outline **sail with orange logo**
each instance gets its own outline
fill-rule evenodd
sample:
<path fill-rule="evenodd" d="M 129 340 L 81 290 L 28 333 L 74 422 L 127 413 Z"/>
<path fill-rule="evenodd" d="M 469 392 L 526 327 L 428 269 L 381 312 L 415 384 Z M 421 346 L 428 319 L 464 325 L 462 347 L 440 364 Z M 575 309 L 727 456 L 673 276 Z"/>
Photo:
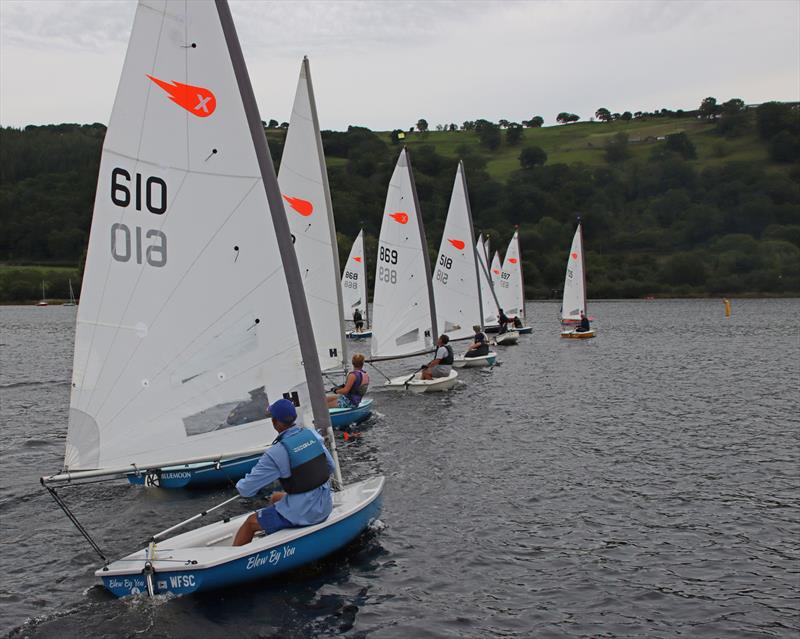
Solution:
<path fill-rule="evenodd" d="M 278 177 L 302 279 L 321 365 L 323 371 L 343 370 L 347 359 L 344 344 L 343 304 L 336 233 L 326 167 L 308 59 L 304 58 L 302 63 Z"/>
<path fill-rule="evenodd" d="M 453 340 L 472 338 L 473 334 L 472 325 L 483 325 L 476 250 L 472 243 L 473 227 L 463 162 L 459 163 L 453 187 L 442 239 L 436 263 L 433 270 L 432 283 L 436 302 L 437 322 L 440 334 L 445 333 Z"/>
<path fill-rule="evenodd" d="M 574 323 L 581 320 L 581 312 L 586 313 L 586 293 L 582 230 L 579 222 L 574 235 L 568 258 L 564 285 L 561 315 L 563 323 Z"/>
<path fill-rule="evenodd" d="M 507 248 L 500 275 L 495 285 L 495 289 L 499 303 L 508 317 L 512 319 L 516 317 L 524 318 L 524 293 L 520 253 L 519 234 L 516 230 Z"/>
<path fill-rule="evenodd" d="M 344 320 L 352 320 L 353 313 L 358 310 L 369 326 L 368 319 L 367 287 L 366 274 L 366 263 L 364 249 L 363 228 L 356 238 L 351 248 L 341 281 L 341 287 L 344 310 Z"/>
<path fill-rule="evenodd" d="M 403 357 L 425 352 L 431 349 L 437 337 L 429 260 L 422 222 L 407 149 L 402 149 L 389 184 L 379 238 L 373 306 L 373 318 L 372 359 Z"/>

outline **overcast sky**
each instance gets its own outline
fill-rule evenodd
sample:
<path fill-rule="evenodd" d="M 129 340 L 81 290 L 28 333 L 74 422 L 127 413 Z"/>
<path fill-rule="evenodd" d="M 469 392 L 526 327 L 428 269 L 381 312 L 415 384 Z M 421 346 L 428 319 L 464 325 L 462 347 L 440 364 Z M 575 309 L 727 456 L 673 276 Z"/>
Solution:
<path fill-rule="evenodd" d="M 550 125 L 559 111 L 570 111 L 588 120 L 600 106 L 617 112 L 663 108 L 696 108 L 706 95 L 722 101 L 738 96 L 748 103 L 800 100 L 800 0 L 624 1 L 416 1 L 326 2 L 229 0 L 264 120 L 288 121 L 302 55 L 309 55 L 322 128 L 342 130 L 352 123 L 378 130 L 410 127 L 422 116 L 432 125 L 482 118 L 521 121 L 540 114 Z M 108 122 L 135 9 L 135 1 L 0 0 L 0 124 L 7 126 L 67 122 Z"/>

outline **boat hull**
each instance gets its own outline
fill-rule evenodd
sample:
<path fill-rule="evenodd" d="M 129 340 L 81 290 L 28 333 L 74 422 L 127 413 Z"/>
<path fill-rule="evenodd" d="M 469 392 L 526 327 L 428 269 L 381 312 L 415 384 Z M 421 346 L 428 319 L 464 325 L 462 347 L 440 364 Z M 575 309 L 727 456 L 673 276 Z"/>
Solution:
<path fill-rule="evenodd" d="M 168 489 L 197 488 L 207 487 L 234 482 L 243 477 L 254 467 L 261 455 L 256 455 L 222 461 L 218 464 L 214 462 L 207 462 L 170 467 L 139 473 L 131 473 L 126 476 L 130 484 Z"/>
<path fill-rule="evenodd" d="M 469 358 L 465 357 L 455 357 L 453 365 L 456 368 L 468 368 L 477 367 L 494 366 L 496 362 L 496 353 L 490 351 L 487 355 Z"/>
<path fill-rule="evenodd" d="M 412 393 L 417 394 L 428 392 L 439 392 L 449 390 L 456 386 L 458 374 L 455 370 L 451 370 L 450 374 L 446 377 L 435 378 L 432 380 L 421 380 L 421 373 L 416 373 L 409 381 L 409 375 L 400 376 L 389 380 L 384 384 L 384 388 L 395 390 L 406 390 Z"/>
<path fill-rule="evenodd" d="M 367 331 L 360 332 L 350 331 L 346 332 L 346 338 L 349 339 L 355 339 L 355 340 L 371 338 L 373 333 L 372 334 L 372 330 L 365 330 Z"/>
<path fill-rule="evenodd" d="M 596 335 L 595 329 L 591 329 L 591 330 L 583 332 L 578 332 L 574 330 L 561 332 L 561 338 L 574 339 L 585 339 L 594 338 Z"/>
<path fill-rule="evenodd" d="M 497 335 L 495 339 L 495 343 L 502 346 L 509 345 L 514 345 L 518 343 L 519 337 L 519 332 L 515 330 Z"/>
<path fill-rule="evenodd" d="M 524 326 L 516 329 L 519 334 L 531 334 L 532 332 L 532 327 L 530 326 Z"/>
<path fill-rule="evenodd" d="M 228 521 L 220 521 L 158 543 L 156 558 L 152 560 L 152 573 L 153 594 L 185 595 L 268 578 L 318 560 L 340 549 L 353 540 L 378 518 L 382 507 L 383 476 L 379 476 L 346 487 L 337 494 L 333 512 L 325 522 L 312 526 L 281 530 L 274 534 L 256 538 L 249 544 L 237 548 L 230 545 L 235 534 L 250 512 Z M 122 597 L 147 593 L 146 564 L 146 550 L 143 549 L 96 571 L 95 575 L 101 578 L 105 587 L 115 596 Z"/>
<path fill-rule="evenodd" d="M 356 408 L 331 408 L 330 413 L 332 426 L 335 428 L 343 428 L 360 423 L 366 420 L 371 416 L 373 399 L 363 399 Z"/>

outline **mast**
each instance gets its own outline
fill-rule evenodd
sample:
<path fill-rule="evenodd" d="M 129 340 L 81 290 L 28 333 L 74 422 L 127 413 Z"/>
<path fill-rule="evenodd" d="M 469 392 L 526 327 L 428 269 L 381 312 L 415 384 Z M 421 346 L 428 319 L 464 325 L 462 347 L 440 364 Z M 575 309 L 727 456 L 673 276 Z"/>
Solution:
<path fill-rule="evenodd" d="M 427 284 L 427 288 L 429 301 L 429 308 L 431 316 L 431 333 L 434 346 L 438 340 L 438 333 L 437 318 L 432 283 L 432 275 L 428 249 L 419 201 L 414 178 L 411 164 L 410 155 L 407 148 L 405 148 L 407 164 L 407 168 L 409 176 L 414 204 L 419 218 L 419 229 L 423 255 L 423 261 L 425 269 L 425 280 Z"/>
<path fill-rule="evenodd" d="M 283 202 L 253 90 L 227 0 L 215 0 L 237 83 L 241 96 L 269 206 L 289 292 L 289 296 L 296 325 L 303 364 L 305 369 L 315 428 L 328 437 L 335 466 L 335 476 L 340 485 L 342 480 L 322 378 L 322 374 L 300 272 L 293 245 Z M 341 292 L 338 300 L 341 307 Z"/>
<path fill-rule="evenodd" d="M 368 270 L 366 262 L 366 247 L 363 234 L 364 230 L 362 225 L 360 230 L 360 234 L 362 237 L 362 263 L 364 287 L 364 304 L 366 325 L 368 331 L 370 328 L 368 294 Z"/>
<path fill-rule="evenodd" d="M 582 262 L 583 293 L 583 309 L 584 313 L 588 318 L 587 298 L 586 275 L 586 256 L 584 247 L 582 227 L 580 216 L 578 216 L 578 228 L 580 236 L 580 242 L 581 250 L 580 255 Z"/>
<path fill-rule="evenodd" d="M 474 237 L 474 229 L 469 196 L 468 195 L 464 164 L 463 160 L 459 160 L 459 167 L 461 170 L 462 181 L 465 197 L 470 235 L 469 235 L 471 244 Z M 475 254 L 475 273 L 477 282 L 479 315 L 481 329 L 484 325 L 482 297 L 480 284 L 479 257 L 475 246 L 473 243 L 473 250 Z"/>
<path fill-rule="evenodd" d="M 315 136 L 325 199 L 326 208 L 329 213 L 328 222 L 335 269 L 333 273 L 334 282 L 333 284 L 336 292 L 340 334 L 340 341 L 342 345 L 341 362 L 343 370 L 347 370 L 347 364 L 344 346 L 345 342 L 344 309 L 341 288 L 338 278 L 340 272 L 340 265 L 338 251 L 338 246 L 328 177 L 324 157 L 324 151 L 321 138 L 318 116 L 310 71 L 310 64 L 307 56 L 303 56 L 303 62 Z"/>
<path fill-rule="evenodd" d="M 521 251 L 521 246 L 519 238 L 519 225 L 515 225 L 515 233 L 517 244 L 517 252 L 519 261 L 520 283 L 522 291 L 521 299 L 522 301 L 521 311 L 523 321 L 527 321 L 525 303 L 524 273 Z"/>

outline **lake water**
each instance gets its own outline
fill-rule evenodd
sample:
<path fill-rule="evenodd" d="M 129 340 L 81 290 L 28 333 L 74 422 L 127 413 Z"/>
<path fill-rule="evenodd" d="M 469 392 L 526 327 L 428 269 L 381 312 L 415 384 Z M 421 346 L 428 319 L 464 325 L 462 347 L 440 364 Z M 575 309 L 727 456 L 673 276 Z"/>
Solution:
<path fill-rule="evenodd" d="M 492 370 L 461 371 L 462 386 L 450 393 L 425 397 L 374 392 L 378 412 L 354 439 L 339 442 L 345 479 L 361 479 L 380 472 L 388 478 L 381 522 L 345 550 L 317 564 L 273 580 L 186 598 L 115 600 L 94 579 L 97 558 L 37 481 L 40 475 L 59 471 L 64 453 L 75 308 L 0 307 L 0 417 L 3 455 L 0 476 L 0 628 L 14 637 L 372 637 L 796 637 L 800 631 L 800 447 L 798 397 L 800 382 L 800 300 L 733 300 L 733 315 L 726 320 L 720 300 L 592 302 L 596 340 L 560 340 L 556 303 L 528 304 L 534 332 L 500 351 L 501 364 Z M 114 481 L 59 491 L 111 558 L 142 546 L 147 536 L 230 496 L 233 490 L 160 492 Z M 381 365 L 385 373 L 402 373 L 416 362 Z"/>

